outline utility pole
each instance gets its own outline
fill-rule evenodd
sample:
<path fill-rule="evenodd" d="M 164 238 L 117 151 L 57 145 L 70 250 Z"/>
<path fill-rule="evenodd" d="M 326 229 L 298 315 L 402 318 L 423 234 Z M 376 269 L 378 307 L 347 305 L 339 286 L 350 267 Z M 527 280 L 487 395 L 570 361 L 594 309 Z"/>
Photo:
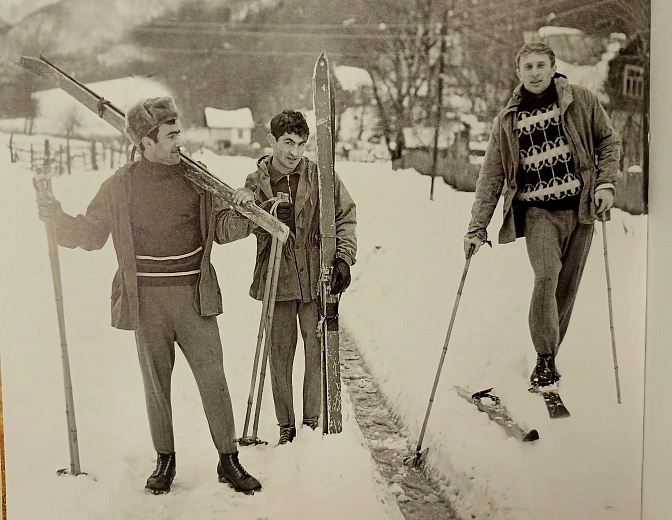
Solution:
<path fill-rule="evenodd" d="M 435 113 L 435 127 L 433 153 L 431 181 L 430 194 L 430 201 L 433 201 L 435 179 L 437 171 L 438 153 L 438 145 L 440 129 L 442 119 L 443 105 L 443 95 L 445 64 L 445 57 L 447 45 L 447 30 L 449 11 L 447 7 L 444 11 L 443 21 L 440 31 L 441 39 L 439 61 L 439 72 L 437 92 L 437 99 Z"/>
<path fill-rule="evenodd" d="M 644 206 L 644 214 L 648 214 L 649 175 L 649 127 L 650 123 L 649 118 L 650 113 L 649 109 L 650 101 L 650 50 L 648 46 L 648 42 L 644 39 L 641 40 L 644 47 L 643 51 L 643 86 L 642 119 L 642 144 L 643 150 L 642 173 L 642 186 Z"/>

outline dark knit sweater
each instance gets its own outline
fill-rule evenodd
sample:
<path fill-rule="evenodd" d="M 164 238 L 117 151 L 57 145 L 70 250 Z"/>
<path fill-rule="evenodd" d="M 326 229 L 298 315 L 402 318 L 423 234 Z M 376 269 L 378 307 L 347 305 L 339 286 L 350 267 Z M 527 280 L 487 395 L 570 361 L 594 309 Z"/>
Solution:
<path fill-rule="evenodd" d="M 275 197 L 280 192 L 289 194 L 290 198 L 289 202 L 292 204 L 291 213 L 291 217 L 287 223 L 288 226 L 292 232 L 296 234 L 295 215 L 295 205 L 296 193 L 298 189 L 300 174 L 296 170 L 288 174 L 282 174 L 274 168 L 271 161 L 269 161 L 268 167 L 272 191 Z"/>
<path fill-rule="evenodd" d="M 168 166 L 150 162 L 144 158 L 134 166 L 131 175 L 130 215 L 139 286 L 148 286 L 187 285 L 197 283 L 203 251 L 203 242 L 200 226 L 200 196 L 181 173 L 182 165 Z"/>
<path fill-rule="evenodd" d="M 575 173 L 574 159 L 562 124 L 557 92 L 553 81 L 541 95 L 536 96 L 525 89 L 521 89 L 522 98 L 517 110 L 517 120 L 516 131 L 520 147 L 520 165 L 517 177 L 519 189 L 516 196 L 520 202 L 550 210 L 578 209 L 582 185 L 580 179 Z"/>

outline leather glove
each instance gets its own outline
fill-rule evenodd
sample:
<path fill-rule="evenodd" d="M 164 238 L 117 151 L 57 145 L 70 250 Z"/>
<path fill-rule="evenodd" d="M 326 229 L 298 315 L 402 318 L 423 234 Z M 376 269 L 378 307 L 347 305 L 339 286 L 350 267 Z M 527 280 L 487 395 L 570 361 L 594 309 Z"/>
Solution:
<path fill-rule="evenodd" d="M 290 221 L 293 217 L 293 207 L 291 203 L 287 202 L 281 202 L 276 209 L 276 215 L 279 220 L 285 224 Z"/>
<path fill-rule="evenodd" d="M 331 290 L 331 294 L 338 294 L 343 292 L 347 289 L 351 282 L 350 266 L 346 261 L 341 258 L 336 258 L 333 265 L 333 270 L 330 284 Z"/>
<path fill-rule="evenodd" d="M 486 242 L 491 248 L 492 246 L 491 242 L 487 238 L 487 232 L 484 230 L 479 230 L 468 234 L 464 236 L 463 243 L 465 258 L 467 259 L 471 256 L 476 254 L 481 246 Z"/>

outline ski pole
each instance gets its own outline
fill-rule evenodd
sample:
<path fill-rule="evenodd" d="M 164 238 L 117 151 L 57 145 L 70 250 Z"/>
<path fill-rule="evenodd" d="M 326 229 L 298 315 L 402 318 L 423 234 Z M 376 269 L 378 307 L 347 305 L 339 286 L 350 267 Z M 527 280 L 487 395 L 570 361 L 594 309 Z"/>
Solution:
<path fill-rule="evenodd" d="M 7 519 L 6 488 L 6 467 L 4 433 L 4 420 L 3 409 L 2 390 L 1 367 L 0 365 L 0 484 L 2 487 L 1 501 L 2 515 L 3 520 Z"/>
<path fill-rule="evenodd" d="M 62 364 L 66 405 L 66 412 L 70 457 L 70 473 L 75 476 L 81 474 L 76 422 L 75 417 L 74 402 L 67 343 L 65 325 L 63 296 L 59 256 L 54 219 L 49 219 L 45 224 L 55 297 L 62 355 Z M 39 196 L 42 200 L 53 196 L 50 177 L 46 174 L 37 174 L 34 181 Z M 58 475 L 67 473 L 67 469 L 58 470 Z"/>
<path fill-rule="evenodd" d="M 456 297 L 450 321 L 441 356 L 427 408 L 416 449 L 415 454 L 403 460 L 405 464 L 410 464 L 414 467 L 419 466 L 423 453 L 422 448 L 422 444 L 427 425 L 441 373 L 453 327 L 460 299 L 469 267 L 473 254 L 474 246 L 472 245 L 466 260 Z"/>
<path fill-rule="evenodd" d="M 608 256 L 606 218 L 604 213 L 602 213 L 601 217 L 603 241 L 605 268 L 608 300 L 608 304 L 612 350 L 617 397 L 618 404 L 621 404 L 621 399 L 619 378 L 618 369 L 614 323 L 612 303 L 612 294 Z"/>
<path fill-rule="evenodd" d="M 246 445 L 254 443 L 254 439 L 246 437 L 250 421 L 256 383 L 256 379 L 259 363 L 261 348 L 268 317 L 268 308 L 275 263 L 275 259 L 269 257 L 266 282 L 265 286 L 261 317 L 258 331 L 252 375 L 243 432 L 239 443 Z M 273 237 L 271 243 L 271 256 L 276 250 L 277 238 Z"/>
<path fill-rule="evenodd" d="M 277 240 L 276 248 L 272 253 L 271 257 L 268 262 L 273 261 L 274 265 L 273 272 L 273 278 L 271 286 L 271 297 L 269 298 L 268 315 L 266 322 L 266 329 L 265 340 L 257 398 L 256 405 L 252 436 L 256 439 L 257 435 L 262 397 L 267 363 L 269 352 L 272 347 L 272 333 L 273 318 L 275 303 L 275 294 L 276 294 L 281 261 L 283 252 L 283 243 Z"/>

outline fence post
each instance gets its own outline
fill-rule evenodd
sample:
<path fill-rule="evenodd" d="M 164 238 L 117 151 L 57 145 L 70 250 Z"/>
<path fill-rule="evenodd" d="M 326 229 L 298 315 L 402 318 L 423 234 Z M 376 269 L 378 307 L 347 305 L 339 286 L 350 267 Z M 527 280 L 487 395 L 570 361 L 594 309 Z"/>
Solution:
<path fill-rule="evenodd" d="M 30 147 L 30 157 L 31 171 L 35 171 L 34 162 L 34 154 L 33 145 L 31 142 Z"/>
<path fill-rule="evenodd" d="M 51 160 L 50 159 L 50 149 L 49 140 L 45 139 L 44 147 L 43 166 L 45 173 L 50 169 Z"/>
<path fill-rule="evenodd" d="M 66 151 L 67 155 L 66 156 L 66 160 L 67 170 L 68 174 L 71 174 L 71 159 L 72 161 L 71 155 L 70 140 L 69 136 L 70 135 L 66 136 Z"/>
<path fill-rule="evenodd" d="M 13 149 L 13 134 L 14 136 L 13 132 L 10 136 L 9 142 L 10 158 L 10 159 L 12 163 L 16 162 L 16 160 Z"/>
<path fill-rule="evenodd" d="M 113 140 L 110 144 L 110 168 L 113 169 L 114 167 L 114 142 Z"/>
<path fill-rule="evenodd" d="M 91 166 L 94 171 L 97 171 L 98 169 L 97 159 L 96 154 L 96 142 L 94 138 L 91 142 Z"/>
<path fill-rule="evenodd" d="M 63 144 L 59 145 L 59 175 L 62 175 L 63 173 Z"/>

